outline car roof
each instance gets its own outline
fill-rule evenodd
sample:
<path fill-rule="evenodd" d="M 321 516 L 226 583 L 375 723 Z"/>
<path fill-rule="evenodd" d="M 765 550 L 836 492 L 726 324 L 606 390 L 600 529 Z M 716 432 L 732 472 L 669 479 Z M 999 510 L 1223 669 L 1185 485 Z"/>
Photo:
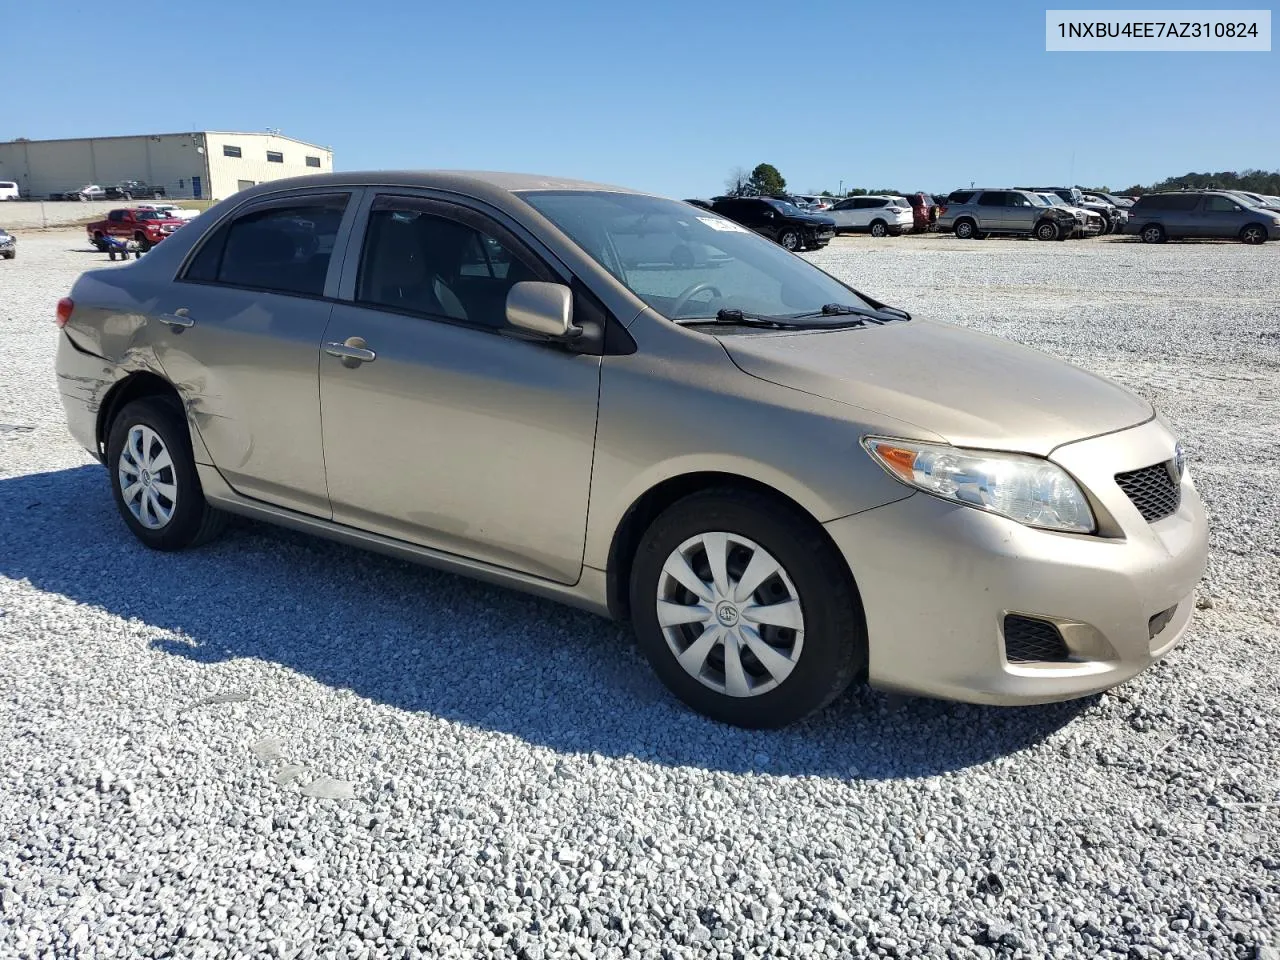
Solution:
<path fill-rule="evenodd" d="M 270 193 L 307 187 L 372 186 L 393 186 L 442 190 L 462 193 L 481 199 L 493 199 L 498 195 L 543 190 L 557 190 L 626 193 L 640 195 L 645 193 L 629 188 L 570 178 L 533 174 L 487 171 L 443 170 L 435 171 L 390 170 L 386 171 L 359 171 L 309 175 L 270 181 L 241 192 L 238 196 Z"/>

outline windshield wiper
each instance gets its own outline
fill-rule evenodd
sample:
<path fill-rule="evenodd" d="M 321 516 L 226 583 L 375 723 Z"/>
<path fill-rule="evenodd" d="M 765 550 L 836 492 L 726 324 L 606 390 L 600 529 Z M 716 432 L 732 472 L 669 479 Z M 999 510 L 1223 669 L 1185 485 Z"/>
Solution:
<path fill-rule="evenodd" d="M 874 309 L 838 303 L 827 303 L 820 310 L 796 316 L 795 319 L 823 316 L 854 316 L 880 324 L 895 320 L 910 320 L 910 314 L 900 309 L 881 304 Z"/>
<path fill-rule="evenodd" d="M 723 308 L 718 311 L 714 318 L 708 317 L 681 319 L 674 321 L 681 325 L 704 324 L 723 324 L 785 330 L 801 329 L 800 325 L 791 322 L 787 319 L 765 315 L 751 314 L 735 308 Z"/>

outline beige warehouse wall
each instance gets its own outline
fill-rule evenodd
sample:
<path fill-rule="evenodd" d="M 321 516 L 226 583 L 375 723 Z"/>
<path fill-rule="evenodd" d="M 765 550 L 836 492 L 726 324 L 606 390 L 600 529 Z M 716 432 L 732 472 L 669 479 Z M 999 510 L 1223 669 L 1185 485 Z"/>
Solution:
<path fill-rule="evenodd" d="M 150 184 L 164 186 L 170 197 L 191 197 L 192 177 L 206 178 L 204 156 L 199 150 L 203 140 L 203 134 L 173 134 L 154 136 L 94 138 L 89 139 L 0 143 L 0 178 L 17 181 L 25 195 L 38 199 L 91 184 L 108 185 L 129 179 L 142 180 Z"/>
<path fill-rule="evenodd" d="M 332 154 L 329 150 L 283 137 L 268 134 L 226 133 L 211 132 L 206 134 L 211 195 L 213 199 L 224 199 L 240 189 L 242 183 L 261 183 L 290 177 L 333 172 Z M 223 146 L 240 147 L 241 157 L 226 157 Z M 266 157 L 269 151 L 282 154 L 282 163 L 269 162 Z M 305 159 L 310 156 L 319 158 L 320 167 L 308 167 Z"/>

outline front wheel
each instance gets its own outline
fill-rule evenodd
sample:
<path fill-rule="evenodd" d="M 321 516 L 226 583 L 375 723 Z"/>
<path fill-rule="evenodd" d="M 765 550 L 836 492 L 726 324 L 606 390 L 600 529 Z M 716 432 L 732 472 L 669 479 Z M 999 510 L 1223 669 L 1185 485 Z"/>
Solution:
<path fill-rule="evenodd" d="M 1261 224 L 1248 224 L 1240 231 L 1240 238 L 1243 243 L 1254 245 L 1266 243 L 1267 237 L 1267 231 Z"/>
<path fill-rule="evenodd" d="M 801 238 L 799 232 L 791 229 L 787 229 L 780 234 L 778 240 L 779 244 L 789 251 L 794 252 L 798 251 L 801 246 Z"/>
<path fill-rule="evenodd" d="M 690 495 L 661 514 L 646 532 L 634 562 L 630 587 L 631 609 L 638 643 L 661 680 L 691 708 L 719 721 L 748 728 L 779 728 L 818 710 L 839 695 L 866 667 L 866 639 L 860 601 L 843 559 L 813 519 L 763 493 L 720 488 Z"/>
<path fill-rule="evenodd" d="M 1060 229 L 1057 224 L 1050 221 L 1043 221 L 1036 226 L 1035 231 L 1035 235 L 1038 240 L 1045 241 L 1053 241 L 1058 239 L 1061 233 Z"/>
<path fill-rule="evenodd" d="M 113 495 L 118 511 L 133 534 L 148 547 L 168 552 L 198 545 L 216 536 L 224 528 L 226 515 L 212 508 L 205 499 L 195 466 L 187 424 L 176 402 L 150 396 L 127 404 L 113 420 L 107 440 L 107 464 L 111 474 Z"/>

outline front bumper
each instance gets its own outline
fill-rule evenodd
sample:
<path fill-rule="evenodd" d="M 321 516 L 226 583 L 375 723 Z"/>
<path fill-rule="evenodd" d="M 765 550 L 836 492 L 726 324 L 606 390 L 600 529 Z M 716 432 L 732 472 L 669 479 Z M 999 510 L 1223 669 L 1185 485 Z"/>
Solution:
<path fill-rule="evenodd" d="M 1050 457 L 1074 475 L 1089 493 L 1099 519 L 1100 535 L 1084 536 L 1043 531 L 923 493 L 824 525 L 850 565 L 862 596 L 869 638 L 869 679 L 874 686 L 916 694 L 989 704 L 1027 704 L 1069 699 L 1099 692 L 1133 677 L 1172 649 L 1185 631 L 1194 609 L 1194 589 L 1205 568 L 1208 532 L 1202 506 L 1188 474 L 1182 478 L 1182 502 L 1176 514 L 1149 525 L 1114 481 L 1114 474 L 1171 459 L 1176 441 L 1162 424 L 1154 420 L 1138 427 L 1061 447 Z M 1006 613 L 1037 617 L 1057 623 L 1072 655 L 1067 662 L 1011 663 L 1005 660 L 1002 627 Z M 1173 614 L 1154 637 L 1150 635 L 1150 618 L 1173 607 Z"/>

